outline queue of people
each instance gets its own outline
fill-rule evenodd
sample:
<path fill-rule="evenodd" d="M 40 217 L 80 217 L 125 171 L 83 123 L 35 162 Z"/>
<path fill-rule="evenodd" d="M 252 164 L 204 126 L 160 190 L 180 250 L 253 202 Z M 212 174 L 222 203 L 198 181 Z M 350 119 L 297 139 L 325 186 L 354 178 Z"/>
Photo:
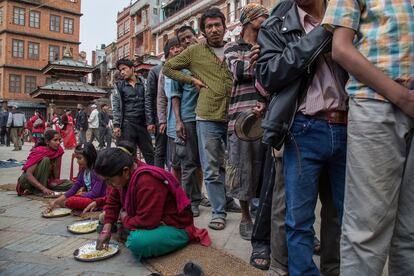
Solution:
<path fill-rule="evenodd" d="M 32 151 L 19 179 L 19 193 L 40 192 L 48 195 L 54 189 L 71 189 L 53 202 L 50 207 L 63 206 L 87 210 L 102 207 L 104 214 L 97 248 L 103 248 L 110 239 L 118 220 L 127 245 L 138 258 L 161 255 L 174 251 L 193 241 L 210 244 L 207 231 L 195 228 L 193 218 L 200 214 L 199 206 L 204 201 L 203 182 L 211 208 L 210 229 L 219 231 L 225 229 L 227 211 L 241 212 L 239 228 L 240 237 L 252 242 L 251 265 L 267 271 L 269 275 L 371 275 L 381 275 L 388 257 L 390 275 L 409 275 L 413 270 L 414 219 L 410 209 L 414 196 L 413 180 L 414 84 L 414 11 L 410 0 L 392 1 L 385 6 L 374 1 L 324 0 L 308 1 L 286 0 L 279 3 L 270 13 L 261 4 L 251 3 L 243 7 L 240 14 L 242 28 L 239 41 L 225 43 L 226 18 L 218 8 L 206 9 L 200 20 L 200 30 L 206 40 L 200 41 L 191 26 L 183 26 L 176 31 L 176 37 L 169 39 L 164 47 L 165 63 L 152 69 L 146 82 L 134 73 L 134 63 L 127 59 L 119 59 L 116 66 L 121 76 L 112 94 L 113 130 L 118 140 L 117 147 L 104 149 L 96 154 L 92 144 L 83 142 L 74 150 L 81 170 L 75 185 L 71 186 L 61 181 L 52 187 L 57 174 L 63 150 L 59 145 L 60 133 L 48 130 Z M 82 133 L 88 128 L 99 130 L 100 148 L 110 126 L 106 106 L 100 107 L 105 114 L 97 114 L 95 105 L 88 120 L 82 106 L 78 106 L 77 129 Z M 237 121 L 248 112 L 262 119 L 263 139 L 249 140 L 242 137 L 236 131 Z M 320 242 L 315 237 L 315 210 L 318 199 L 322 202 Z M 255 221 L 251 215 L 251 199 L 260 198 Z M 313 262 L 314 252 L 321 254 L 320 269 Z M 147 165 L 136 159 L 138 147 Z M 150 136 L 155 134 L 155 149 Z M 378 11 L 374 16 L 368 12 L 374 9 Z M 74 196 L 82 188 L 81 196 Z M 240 207 L 233 200 L 239 199 Z"/>

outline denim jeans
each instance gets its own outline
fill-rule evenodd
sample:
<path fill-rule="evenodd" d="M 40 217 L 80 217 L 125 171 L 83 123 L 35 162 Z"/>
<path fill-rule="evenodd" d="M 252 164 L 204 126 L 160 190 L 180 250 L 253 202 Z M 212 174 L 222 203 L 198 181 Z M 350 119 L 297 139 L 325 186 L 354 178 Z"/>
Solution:
<path fill-rule="evenodd" d="M 212 208 L 213 218 L 219 217 L 226 218 L 225 206 L 226 204 L 225 189 L 225 155 L 227 132 L 227 123 L 222 122 L 204 121 L 197 121 L 197 131 L 199 152 L 204 181 L 208 195 Z"/>
<path fill-rule="evenodd" d="M 319 179 L 322 169 L 327 169 L 334 204 L 338 211 L 338 216 L 342 219 L 345 178 L 347 129 L 346 125 L 336 124 L 330 124 L 326 121 L 314 119 L 298 112 L 295 118 L 291 131 L 292 137 L 285 143 L 284 162 L 284 168 L 286 203 L 286 231 L 288 251 L 289 275 L 319 275 L 318 270 L 312 259 L 314 246 L 314 232 L 313 227 L 315 220 L 315 207 L 318 199 Z"/>

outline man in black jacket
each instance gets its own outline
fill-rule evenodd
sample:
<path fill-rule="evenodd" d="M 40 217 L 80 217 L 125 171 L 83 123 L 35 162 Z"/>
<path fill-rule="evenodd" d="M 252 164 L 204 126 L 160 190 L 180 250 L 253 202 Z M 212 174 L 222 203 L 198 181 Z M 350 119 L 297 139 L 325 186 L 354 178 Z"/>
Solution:
<path fill-rule="evenodd" d="M 81 144 L 86 142 L 86 132 L 88 128 L 88 117 L 86 113 L 82 104 L 78 104 L 77 106 L 78 112 L 75 119 L 76 121 L 75 127 L 79 132 L 79 143 Z"/>
<path fill-rule="evenodd" d="M 134 71 L 133 62 L 128 59 L 120 59 L 116 65 L 123 79 L 116 83 L 114 92 L 112 94 L 112 105 L 113 117 L 114 135 L 124 140 L 126 140 L 138 146 L 144 157 L 146 163 L 152 165 L 154 164 L 154 152 L 151 137 L 147 130 L 146 125 L 144 102 L 144 94 L 145 89 L 143 80 L 135 75 Z"/>
<path fill-rule="evenodd" d="M 344 90 L 346 75 L 340 67 L 333 62 L 330 53 L 331 34 L 319 26 L 325 11 L 325 0 L 309 1 L 297 0 L 283 16 L 273 16 L 263 24 L 258 39 L 261 50 L 256 69 L 256 78 L 263 88 L 273 94 L 298 93 L 297 109 L 294 104 L 290 108 L 294 108 L 296 113 L 285 146 L 283 159 L 286 201 L 286 236 L 288 251 L 289 275 L 320 275 L 318 270 L 312 259 L 314 247 L 314 234 L 313 225 L 315 220 L 314 211 L 318 196 L 319 180 L 323 168 L 327 170 L 334 203 L 338 211 L 338 218 L 342 217 L 345 176 L 346 148 L 346 94 Z M 339 236 L 333 241 L 339 246 Z M 338 275 L 337 270 L 327 274 Z M 274 108 L 271 103 L 269 112 Z"/>
<path fill-rule="evenodd" d="M 167 144 L 167 137 L 165 133 L 159 133 L 159 124 L 157 114 L 156 102 L 158 89 L 158 81 L 163 65 L 161 64 L 154 67 L 149 71 L 147 79 L 145 95 L 145 111 L 147 127 L 148 132 L 155 135 L 155 141 L 154 164 L 155 166 L 163 168 L 165 167 L 166 154 Z"/>

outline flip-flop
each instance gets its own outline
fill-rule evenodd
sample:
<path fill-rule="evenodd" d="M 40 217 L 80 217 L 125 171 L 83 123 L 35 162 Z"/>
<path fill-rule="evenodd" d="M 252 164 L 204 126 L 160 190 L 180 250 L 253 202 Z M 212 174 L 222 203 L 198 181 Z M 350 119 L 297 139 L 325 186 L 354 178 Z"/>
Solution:
<path fill-rule="evenodd" d="M 225 228 L 226 222 L 225 218 L 217 217 L 216 218 L 212 218 L 208 225 L 208 227 L 214 230 L 223 230 Z"/>
<path fill-rule="evenodd" d="M 251 240 L 251 238 L 253 230 L 253 223 L 249 221 L 249 222 L 244 221 L 246 222 L 241 221 L 239 227 L 239 232 L 242 239 L 247 240 Z"/>

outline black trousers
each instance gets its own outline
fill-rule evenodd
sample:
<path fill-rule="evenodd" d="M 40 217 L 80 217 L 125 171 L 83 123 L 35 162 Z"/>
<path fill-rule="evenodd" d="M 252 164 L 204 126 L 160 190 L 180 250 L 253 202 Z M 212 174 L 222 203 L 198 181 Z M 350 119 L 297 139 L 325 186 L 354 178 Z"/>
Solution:
<path fill-rule="evenodd" d="M 167 143 L 168 139 L 167 135 L 165 133 L 163 134 L 159 133 L 159 125 L 156 126 L 157 129 L 155 135 L 155 148 L 154 165 L 156 166 L 164 169 L 166 164 Z"/>
<path fill-rule="evenodd" d="M 130 142 L 139 148 L 140 151 L 143 155 L 146 163 L 152 165 L 154 164 L 154 150 L 151 137 L 147 130 L 145 123 L 140 125 L 140 122 L 125 119 L 123 126 L 121 130 L 121 140 L 125 140 Z"/>
<path fill-rule="evenodd" d="M 10 136 L 10 132 L 8 132 L 6 127 L 2 127 L 0 131 L 0 143 L 2 144 L 6 144 L 6 146 L 10 146 L 10 142 L 11 140 Z"/>
<path fill-rule="evenodd" d="M 111 147 L 112 139 L 112 133 L 110 128 L 106 127 L 99 127 L 99 148 L 104 148 L 106 145 L 106 148 L 110 148 Z"/>

